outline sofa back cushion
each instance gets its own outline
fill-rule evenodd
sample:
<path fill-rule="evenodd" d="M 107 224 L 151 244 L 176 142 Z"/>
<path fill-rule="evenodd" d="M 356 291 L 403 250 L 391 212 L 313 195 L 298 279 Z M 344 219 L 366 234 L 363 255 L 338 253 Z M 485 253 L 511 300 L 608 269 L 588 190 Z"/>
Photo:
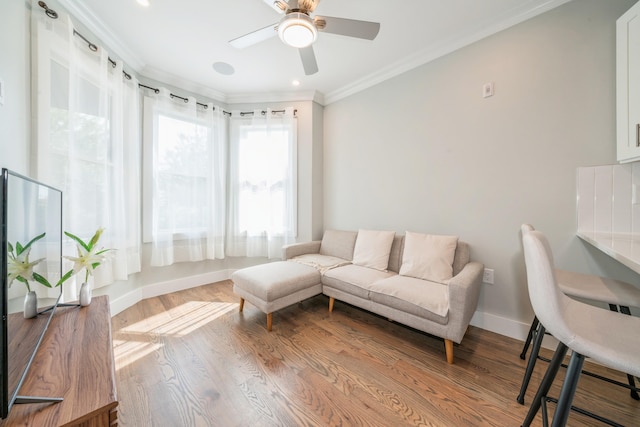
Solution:
<path fill-rule="evenodd" d="M 450 236 L 416 233 L 407 231 L 405 237 L 403 256 L 399 274 L 402 275 L 442 283 L 447 283 L 453 276 L 453 264 L 458 240 L 458 236 Z"/>
<path fill-rule="evenodd" d="M 453 264 L 453 276 L 456 276 L 470 261 L 470 247 L 468 243 L 459 240 L 456 249 Z"/>
<path fill-rule="evenodd" d="M 324 255 L 333 256 L 351 261 L 353 260 L 353 256 L 357 232 L 353 231 L 331 230 L 326 230 L 322 239 L 319 254 Z"/>
<path fill-rule="evenodd" d="M 393 272 L 398 273 L 400 269 L 402 261 L 402 256 L 404 241 L 404 235 L 396 235 L 393 242 L 389 258 L 389 263 L 388 270 Z"/>
<path fill-rule="evenodd" d="M 383 271 L 387 271 L 389 263 L 389 258 L 393 241 L 395 236 L 395 231 L 366 230 L 360 229 L 356 239 L 353 256 L 353 264 Z"/>

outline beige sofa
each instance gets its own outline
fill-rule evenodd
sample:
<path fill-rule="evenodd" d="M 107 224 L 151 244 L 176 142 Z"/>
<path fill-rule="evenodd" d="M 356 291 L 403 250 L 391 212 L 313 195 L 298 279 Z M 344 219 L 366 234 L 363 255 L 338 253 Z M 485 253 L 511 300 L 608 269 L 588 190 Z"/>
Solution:
<path fill-rule="evenodd" d="M 321 240 L 294 244 L 283 247 L 283 259 L 315 267 L 321 274 L 322 293 L 329 297 L 329 311 L 333 310 L 336 299 L 367 310 L 416 329 L 444 339 L 447 362 L 453 363 L 453 343 L 460 343 L 466 331 L 477 306 L 484 268 L 482 263 L 470 261 L 469 245 L 451 236 L 435 236 L 407 232 L 404 236 L 368 230 L 352 231 L 327 230 Z M 377 251 L 377 247 L 391 247 L 387 250 Z M 436 280 L 425 280 L 433 275 L 437 275 Z M 449 254 L 441 258 L 440 252 Z M 441 264 L 436 268 L 432 268 L 432 264 Z"/>

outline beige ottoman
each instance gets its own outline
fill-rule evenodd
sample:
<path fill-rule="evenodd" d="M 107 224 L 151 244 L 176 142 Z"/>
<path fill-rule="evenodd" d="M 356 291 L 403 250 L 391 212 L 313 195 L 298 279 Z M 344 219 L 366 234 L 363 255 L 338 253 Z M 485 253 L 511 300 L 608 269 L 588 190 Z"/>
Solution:
<path fill-rule="evenodd" d="M 321 278 L 320 272 L 313 267 L 290 261 L 280 261 L 246 268 L 236 271 L 230 276 L 234 284 L 233 289 L 236 294 L 240 296 L 240 306 L 239 311 L 243 312 L 244 300 L 248 301 L 267 314 L 267 330 L 272 331 L 272 312 L 322 293 Z"/>

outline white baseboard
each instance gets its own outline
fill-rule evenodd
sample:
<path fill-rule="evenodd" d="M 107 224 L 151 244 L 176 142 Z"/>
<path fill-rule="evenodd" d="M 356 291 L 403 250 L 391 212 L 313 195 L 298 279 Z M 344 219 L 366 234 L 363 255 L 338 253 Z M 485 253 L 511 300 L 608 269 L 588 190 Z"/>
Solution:
<path fill-rule="evenodd" d="M 525 342 L 530 327 L 530 323 L 525 323 L 502 317 L 489 313 L 476 311 L 471 320 L 470 324 L 479 328 Z M 541 346 L 548 349 L 555 350 L 558 343 L 552 336 L 546 335 Z M 522 348 L 518 348 L 517 351 L 520 352 Z"/>
<path fill-rule="evenodd" d="M 114 316 L 144 299 L 192 288 L 229 279 L 233 270 L 220 270 L 207 273 L 160 282 L 145 285 L 138 289 L 134 290 L 111 301 L 110 305 L 111 315 Z"/>
<path fill-rule="evenodd" d="M 204 284 L 213 283 L 229 279 L 232 270 L 220 270 L 207 273 L 180 278 L 146 285 L 141 288 L 142 292 L 142 299 L 145 299 L 191 288 L 204 285 Z"/>

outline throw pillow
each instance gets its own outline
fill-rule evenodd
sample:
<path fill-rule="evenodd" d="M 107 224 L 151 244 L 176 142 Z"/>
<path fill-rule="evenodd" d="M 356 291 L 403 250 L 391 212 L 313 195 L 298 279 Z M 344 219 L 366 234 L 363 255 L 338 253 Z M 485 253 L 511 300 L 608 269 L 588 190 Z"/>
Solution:
<path fill-rule="evenodd" d="M 359 230 L 356 239 L 352 264 L 371 268 L 383 271 L 387 271 L 391 249 L 395 235 L 395 231 Z"/>
<path fill-rule="evenodd" d="M 405 237 L 404 248 L 401 267 L 399 273 L 401 275 L 413 277 L 446 284 L 448 280 L 453 277 L 453 262 L 458 240 L 457 236 L 434 235 L 415 233 L 407 231 Z"/>

